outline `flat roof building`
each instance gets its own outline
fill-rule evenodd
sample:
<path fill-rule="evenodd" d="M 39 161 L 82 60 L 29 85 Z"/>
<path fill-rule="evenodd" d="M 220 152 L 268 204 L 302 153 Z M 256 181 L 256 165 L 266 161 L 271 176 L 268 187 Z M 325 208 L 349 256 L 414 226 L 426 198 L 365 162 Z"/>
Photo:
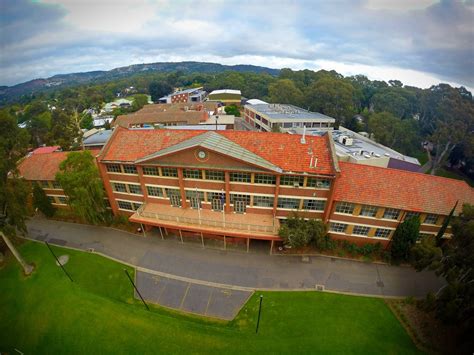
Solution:
<path fill-rule="evenodd" d="M 240 105 L 242 97 L 241 96 L 241 90 L 223 89 L 221 90 L 215 90 L 210 93 L 209 94 L 207 100 L 212 101 L 218 101 L 223 103 L 226 105 Z"/>
<path fill-rule="evenodd" d="M 418 171 L 420 168 L 420 162 L 415 158 L 404 155 L 392 149 L 382 145 L 360 134 L 340 126 L 338 130 L 333 131 L 332 135 L 334 139 L 336 153 L 340 161 L 391 168 L 413 171 Z"/>
<path fill-rule="evenodd" d="M 170 94 L 159 99 L 159 103 L 188 103 L 203 102 L 207 94 L 201 86 L 196 88 L 192 88 L 176 91 Z"/>
<path fill-rule="evenodd" d="M 290 104 L 247 104 L 244 108 L 244 120 L 260 131 L 274 131 L 278 128 L 281 132 L 303 133 L 304 127 L 306 127 L 306 131 L 309 135 L 312 131 L 333 130 L 335 119 L 322 114 L 308 111 Z"/>

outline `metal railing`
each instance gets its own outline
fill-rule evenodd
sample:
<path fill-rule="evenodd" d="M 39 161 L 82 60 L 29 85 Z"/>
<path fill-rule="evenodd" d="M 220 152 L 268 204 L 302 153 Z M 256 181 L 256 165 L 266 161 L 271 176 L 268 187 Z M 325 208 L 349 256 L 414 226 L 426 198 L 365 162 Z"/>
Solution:
<path fill-rule="evenodd" d="M 277 229 L 275 226 L 268 226 L 251 224 L 243 223 L 231 222 L 198 218 L 178 216 L 164 214 L 144 211 L 144 204 L 136 211 L 140 217 L 151 218 L 167 221 L 170 221 L 180 223 L 209 226 L 220 228 L 231 229 L 244 230 L 254 232 L 262 232 L 274 234 L 276 233 Z"/>

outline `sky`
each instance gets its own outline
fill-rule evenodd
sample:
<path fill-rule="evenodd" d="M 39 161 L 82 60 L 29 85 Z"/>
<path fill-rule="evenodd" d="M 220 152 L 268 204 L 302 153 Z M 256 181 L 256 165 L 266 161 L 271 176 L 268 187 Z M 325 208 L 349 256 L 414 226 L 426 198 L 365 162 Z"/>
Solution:
<path fill-rule="evenodd" d="M 45 78 L 56 74 L 111 69 L 132 64 L 176 61 L 202 61 L 226 64 L 251 64 L 275 68 L 335 70 L 344 75 L 364 74 L 373 80 L 401 80 L 404 84 L 425 88 L 443 82 L 456 86 L 464 86 L 472 92 L 474 87 L 474 1 L 432 0 L 252 0 L 125 0 L 0 0 L 0 85 L 11 85 L 37 78 Z"/>

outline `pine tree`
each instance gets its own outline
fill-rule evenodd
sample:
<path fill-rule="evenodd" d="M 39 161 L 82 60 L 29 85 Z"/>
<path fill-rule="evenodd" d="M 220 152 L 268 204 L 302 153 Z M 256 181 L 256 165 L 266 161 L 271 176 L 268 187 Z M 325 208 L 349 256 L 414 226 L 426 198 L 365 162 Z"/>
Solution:
<path fill-rule="evenodd" d="M 391 256 L 393 261 L 396 262 L 406 261 L 409 259 L 410 251 L 412 247 L 416 242 L 419 236 L 420 221 L 418 217 L 413 217 L 406 220 L 397 227 L 392 238 L 391 249 Z"/>

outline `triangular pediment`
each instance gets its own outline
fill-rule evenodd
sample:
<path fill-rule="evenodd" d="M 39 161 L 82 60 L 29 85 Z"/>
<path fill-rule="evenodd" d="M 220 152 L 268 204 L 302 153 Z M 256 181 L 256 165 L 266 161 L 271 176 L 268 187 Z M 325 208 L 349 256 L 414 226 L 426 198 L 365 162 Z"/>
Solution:
<path fill-rule="evenodd" d="M 139 159 L 134 162 L 138 164 L 143 164 L 150 163 L 164 157 L 167 157 L 200 147 L 201 148 L 227 157 L 233 160 L 237 160 L 246 164 L 266 170 L 281 173 L 282 169 L 267 160 L 244 148 L 238 144 L 219 134 L 214 132 L 207 132 L 189 139 Z"/>

